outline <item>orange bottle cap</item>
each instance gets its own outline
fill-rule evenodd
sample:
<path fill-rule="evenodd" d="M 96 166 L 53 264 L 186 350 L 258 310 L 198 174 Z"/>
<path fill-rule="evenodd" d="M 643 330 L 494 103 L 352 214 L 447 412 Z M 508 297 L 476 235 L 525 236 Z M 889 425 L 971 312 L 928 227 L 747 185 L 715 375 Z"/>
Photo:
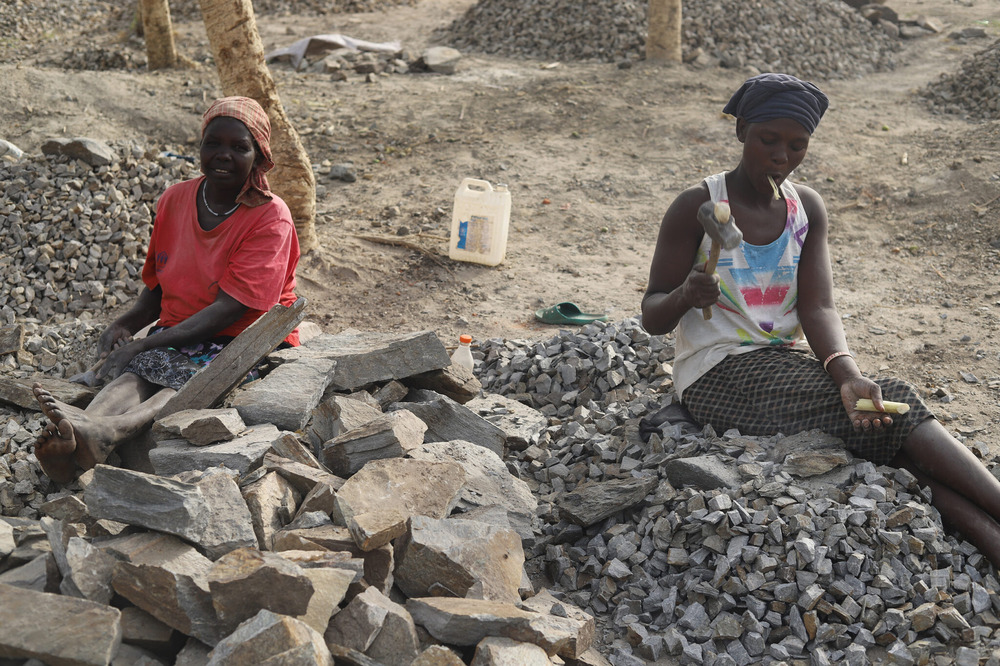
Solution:
<path fill-rule="evenodd" d="M 461 336 L 460 334 L 460 342 L 463 343 L 470 343 L 472 342 L 472 338 L 471 336 L 466 334 L 462 334 Z"/>

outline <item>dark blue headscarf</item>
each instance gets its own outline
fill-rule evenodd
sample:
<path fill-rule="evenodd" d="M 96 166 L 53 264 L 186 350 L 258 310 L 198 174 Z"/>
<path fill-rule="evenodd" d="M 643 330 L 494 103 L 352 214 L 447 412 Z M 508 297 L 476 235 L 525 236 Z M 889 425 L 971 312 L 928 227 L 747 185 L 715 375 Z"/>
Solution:
<path fill-rule="evenodd" d="M 829 105 L 829 99 L 815 85 L 790 75 L 777 73 L 764 73 L 746 80 L 725 106 L 724 113 L 743 118 L 749 123 L 753 123 L 782 118 L 790 118 L 800 123 L 811 135 Z"/>

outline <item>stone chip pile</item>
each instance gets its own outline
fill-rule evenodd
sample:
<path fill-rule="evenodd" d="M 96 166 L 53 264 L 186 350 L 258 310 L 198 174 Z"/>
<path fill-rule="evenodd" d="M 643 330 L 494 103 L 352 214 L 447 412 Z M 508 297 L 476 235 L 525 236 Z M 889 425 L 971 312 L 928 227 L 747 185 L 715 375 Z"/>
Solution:
<path fill-rule="evenodd" d="M 1000 584 L 991 565 L 971 546 L 946 532 L 928 496 L 909 473 L 852 458 L 837 440 L 816 432 L 766 438 L 717 433 L 686 420 L 679 409 L 645 442 L 639 437 L 635 419 L 670 404 L 669 346 L 643 335 L 635 319 L 613 324 L 592 324 L 540 342 L 489 340 L 480 345 L 478 371 L 485 388 L 539 406 L 550 422 L 536 442 L 519 449 L 516 465 L 540 501 L 541 535 L 526 543 L 529 563 L 545 569 L 553 593 L 596 616 L 601 649 L 615 665 L 640 664 L 669 656 L 684 664 L 871 663 L 870 652 L 879 651 L 893 664 L 1000 662 Z M 563 381 L 570 367 L 586 367 L 617 354 L 621 360 L 600 363 L 603 371 L 579 372 L 579 386 Z M 660 349 L 641 360 L 635 349 L 655 350 Z M 627 381 L 618 381 L 624 367 L 632 370 Z"/>
<path fill-rule="evenodd" d="M 1000 40 L 990 46 L 966 59 L 955 72 L 943 74 L 939 79 L 926 86 L 921 93 L 934 111 L 960 115 L 977 120 L 993 120 L 1000 119 Z"/>
<path fill-rule="evenodd" d="M 685 3 L 682 23 L 684 59 L 739 68 L 751 67 L 761 71 L 780 71 L 806 78 L 827 79 L 856 77 L 867 73 L 892 69 L 897 42 L 841 0 L 773 0 L 769 2 L 737 0 L 715 0 Z M 561 0 L 536 0 L 528 3 L 515 0 L 481 0 L 464 15 L 438 34 L 441 41 L 457 48 L 507 56 L 565 60 L 596 60 L 608 62 L 642 59 L 647 32 L 646 13 L 648 3 L 637 0 L 599 0 L 582 4 Z"/>
<path fill-rule="evenodd" d="M 18 319 L 62 322 L 87 312 L 92 317 L 104 316 L 111 309 L 130 303 L 142 288 L 139 272 L 145 258 L 156 200 L 167 186 L 196 175 L 196 167 L 186 160 L 158 156 L 131 142 L 110 146 L 87 139 L 53 140 L 42 146 L 43 155 L 26 155 L 15 163 L 0 161 L 0 182 L 4 193 L 0 203 L 0 300 Z"/>

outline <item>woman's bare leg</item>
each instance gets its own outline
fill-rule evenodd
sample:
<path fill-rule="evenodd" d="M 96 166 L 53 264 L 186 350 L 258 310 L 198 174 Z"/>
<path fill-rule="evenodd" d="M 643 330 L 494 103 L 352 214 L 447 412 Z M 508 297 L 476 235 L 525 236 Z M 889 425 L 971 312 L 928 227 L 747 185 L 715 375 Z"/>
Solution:
<path fill-rule="evenodd" d="M 60 483 L 71 481 L 76 467 L 87 469 L 104 462 L 113 450 L 124 441 L 138 434 L 151 425 L 156 415 L 176 391 L 152 384 L 134 374 L 125 373 L 106 386 L 84 411 L 58 401 L 38 383 L 33 388 L 33 392 L 50 424 L 36 440 L 35 452 L 43 469 L 49 477 Z"/>
<path fill-rule="evenodd" d="M 996 567 L 1000 568 L 1000 524 L 984 510 L 948 486 L 925 474 L 905 453 L 901 453 L 893 460 L 892 465 L 907 469 L 915 475 L 919 483 L 931 489 L 933 506 L 939 511 L 946 526 L 957 531 L 980 551 Z"/>
<path fill-rule="evenodd" d="M 984 511 L 996 521 L 1000 521 L 1000 482 L 968 448 L 956 439 L 936 419 L 928 419 L 914 429 L 903 444 L 901 451 L 922 473 L 967 499 Z"/>

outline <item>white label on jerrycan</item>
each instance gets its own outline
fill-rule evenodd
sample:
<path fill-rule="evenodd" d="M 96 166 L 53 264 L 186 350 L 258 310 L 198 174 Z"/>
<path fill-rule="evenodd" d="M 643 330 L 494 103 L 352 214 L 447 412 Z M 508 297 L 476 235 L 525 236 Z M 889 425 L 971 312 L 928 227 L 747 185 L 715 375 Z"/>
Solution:
<path fill-rule="evenodd" d="M 511 204 L 510 194 L 505 185 L 499 185 L 494 189 L 488 181 L 467 178 L 462 181 L 455 195 L 449 253 L 451 259 L 477 263 L 494 266 L 502 262 L 505 256 Z"/>

